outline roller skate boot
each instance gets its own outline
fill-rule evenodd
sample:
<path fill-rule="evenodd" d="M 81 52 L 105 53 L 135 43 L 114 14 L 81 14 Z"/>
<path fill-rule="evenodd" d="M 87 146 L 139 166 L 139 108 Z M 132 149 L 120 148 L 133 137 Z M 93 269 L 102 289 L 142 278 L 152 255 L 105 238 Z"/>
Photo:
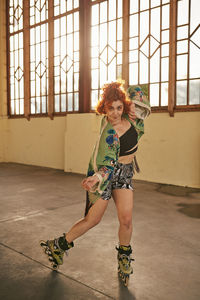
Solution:
<path fill-rule="evenodd" d="M 124 286 L 128 286 L 129 280 L 129 275 L 133 273 L 133 269 L 131 266 L 131 261 L 134 261 L 133 257 L 132 259 L 131 256 L 132 250 L 130 245 L 128 246 L 119 245 L 121 246 L 115 248 L 118 252 L 117 259 L 118 257 L 118 269 L 119 275 L 124 285 Z"/>
<path fill-rule="evenodd" d="M 68 250 L 74 246 L 73 242 L 69 243 L 67 242 L 65 238 L 65 234 L 62 234 L 64 235 L 58 238 L 53 240 L 42 241 L 44 240 L 41 240 L 40 242 L 40 246 L 43 248 L 44 252 L 48 257 L 48 259 L 50 262 L 53 270 L 57 270 L 59 266 L 63 264 L 63 260 L 64 254 L 68 255 Z"/>

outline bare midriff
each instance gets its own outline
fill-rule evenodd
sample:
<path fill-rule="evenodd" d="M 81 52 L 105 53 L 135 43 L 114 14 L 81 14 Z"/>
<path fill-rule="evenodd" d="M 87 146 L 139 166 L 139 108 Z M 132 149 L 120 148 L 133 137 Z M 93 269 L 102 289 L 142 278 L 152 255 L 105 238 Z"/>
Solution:
<path fill-rule="evenodd" d="M 123 156 L 120 156 L 118 159 L 118 161 L 119 163 L 126 164 L 132 163 L 133 159 L 134 159 L 135 153 L 132 154 Z"/>

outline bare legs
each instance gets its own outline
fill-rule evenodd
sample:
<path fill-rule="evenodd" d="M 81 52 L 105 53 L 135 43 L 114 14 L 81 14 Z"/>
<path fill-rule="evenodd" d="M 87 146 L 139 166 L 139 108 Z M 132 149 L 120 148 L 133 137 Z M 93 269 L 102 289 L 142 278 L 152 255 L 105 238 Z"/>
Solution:
<path fill-rule="evenodd" d="M 108 203 L 108 201 L 101 198 L 100 197 L 90 209 L 86 217 L 80 220 L 76 223 L 73 226 L 66 235 L 66 240 L 70 243 L 85 233 L 90 229 L 95 226 L 100 222 L 103 215 L 107 207 Z"/>
<path fill-rule="evenodd" d="M 132 222 L 133 200 L 133 191 L 126 189 L 117 189 L 113 191 L 113 196 L 116 206 L 120 225 L 119 228 L 119 241 L 121 245 L 129 245 L 131 240 L 132 232 Z M 99 198 L 96 202 L 90 209 L 86 217 L 80 220 L 72 226 L 72 228 L 67 232 L 66 236 L 66 240 L 70 243 L 85 233 L 90 229 L 98 224 L 101 220 L 107 207 L 109 201 Z"/>
<path fill-rule="evenodd" d="M 124 189 L 115 189 L 117 190 L 113 190 L 113 196 L 117 210 L 119 222 L 120 223 L 119 230 L 118 235 L 119 233 L 119 241 L 120 245 L 122 245 L 126 246 L 130 245 L 130 242 L 132 234 L 132 221 L 133 201 L 133 192 L 132 190 Z"/>

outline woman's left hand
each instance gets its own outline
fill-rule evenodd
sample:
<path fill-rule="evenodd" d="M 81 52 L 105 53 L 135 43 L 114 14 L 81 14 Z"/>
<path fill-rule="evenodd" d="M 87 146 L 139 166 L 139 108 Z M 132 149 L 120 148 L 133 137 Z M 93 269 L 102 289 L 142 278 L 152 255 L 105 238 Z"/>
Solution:
<path fill-rule="evenodd" d="M 128 114 L 129 118 L 131 121 L 135 121 L 136 117 L 135 112 L 135 105 L 133 101 L 132 101 L 130 105 L 130 109 Z"/>
<path fill-rule="evenodd" d="M 90 176 L 86 178 L 81 182 L 82 187 L 86 190 L 89 191 L 91 190 L 91 189 L 99 180 L 97 176 Z"/>

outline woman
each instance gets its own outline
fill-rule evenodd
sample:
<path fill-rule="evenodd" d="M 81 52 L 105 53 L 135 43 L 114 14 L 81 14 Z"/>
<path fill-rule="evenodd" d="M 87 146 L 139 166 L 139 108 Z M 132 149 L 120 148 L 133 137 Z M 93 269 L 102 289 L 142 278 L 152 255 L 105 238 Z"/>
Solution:
<path fill-rule="evenodd" d="M 126 286 L 127 285 L 129 276 L 133 271 L 130 263 L 132 250 L 130 244 L 132 232 L 133 189 L 132 179 L 134 171 L 133 160 L 134 160 L 135 169 L 138 171 L 135 155 L 138 145 L 138 141 L 143 133 L 143 121 L 142 117 L 136 119 L 135 112 L 135 104 L 128 99 L 120 81 L 104 85 L 102 95 L 97 107 L 97 113 L 106 115 L 102 120 L 100 134 L 90 161 L 87 176 L 82 182 L 82 186 L 87 192 L 87 202 L 86 206 L 85 217 L 79 221 L 64 235 L 56 239 L 45 242 L 41 240 L 41 245 L 49 256 L 54 268 L 63 263 L 63 257 L 64 253 L 74 246 L 73 241 L 85 233 L 100 222 L 103 215 L 108 205 L 108 201 L 112 196 L 115 202 L 119 221 L 119 241 L 118 254 L 119 270 L 123 277 Z M 144 96 L 141 88 L 135 88 L 129 91 L 130 97 L 136 100 L 137 110 L 144 114 L 148 115 L 150 111 L 149 105 Z M 142 110 L 137 108 L 142 106 Z"/>

